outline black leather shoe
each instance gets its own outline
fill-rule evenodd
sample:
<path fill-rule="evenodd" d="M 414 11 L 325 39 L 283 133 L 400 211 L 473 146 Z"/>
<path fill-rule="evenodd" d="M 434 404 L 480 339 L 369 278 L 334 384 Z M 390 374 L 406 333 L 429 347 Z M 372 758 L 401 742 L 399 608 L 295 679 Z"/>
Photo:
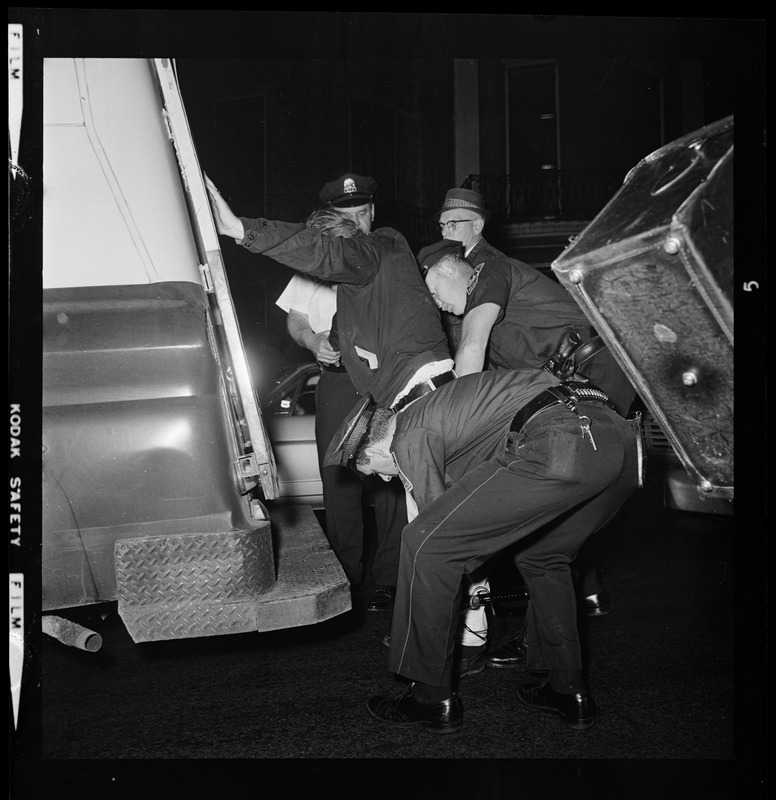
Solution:
<path fill-rule="evenodd" d="M 407 728 L 419 726 L 433 733 L 451 733 L 461 729 L 463 722 L 463 710 L 461 700 L 454 692 L 450 698 L 440 702 L 428 704 L 417 701 L 412 695 L 413 683 L 408 688 L 397 697 L 373 696 L 367 703 L 368 712 L 381 722 L 395 728 Z"/>
<path fill-rule="evenodd" d="M 526 661 L 527 645 L 524 629 L 521 629 L 517 636 L 498 649 L 488 654 L 486 660 L 487 666 L 498 668 L 512 668 L 524 666 Z"/>
<path fill-rule="evenodd" d="M 584 598 L 584 606 L 586 615 L 593 617 L 608 615 L 611 611 L 609 598 L 604 591 L 591 595 Z"/>
<path fill-rule="evenodd" d="M 392 586 L 382 585 L 377 585 L 375 591 L 368 603 L 366 607 L 368 611 L 381 611 L 392 610 L 395 602 L 396 588 Z"/>
<path fill-rule="evenodd" d="M 540 683 L 528 682 L 517 688 L 517 697 L 522 704 L 532 709 L 546 711 L 560 716 L 563 722 L 575 729 L 586 729 L 593 725 L 595 717 L 594 703 L 587 693 L 564 694 L 554 691 L 547 682 Z"/>

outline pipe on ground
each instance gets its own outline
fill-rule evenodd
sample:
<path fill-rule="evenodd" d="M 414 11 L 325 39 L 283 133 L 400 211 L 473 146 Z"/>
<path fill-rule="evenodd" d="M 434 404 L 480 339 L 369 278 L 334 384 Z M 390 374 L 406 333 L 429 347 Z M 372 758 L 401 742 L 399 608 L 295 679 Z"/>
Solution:
<path fill-rule="evenodd" d="M 48 635 L 66 645 L 91 652 L 97 652 L 102 647 L 102 638 L 99 634 L 72 621 L 53 615 L 43 615 L 42 620 L 42 631 Z"/>

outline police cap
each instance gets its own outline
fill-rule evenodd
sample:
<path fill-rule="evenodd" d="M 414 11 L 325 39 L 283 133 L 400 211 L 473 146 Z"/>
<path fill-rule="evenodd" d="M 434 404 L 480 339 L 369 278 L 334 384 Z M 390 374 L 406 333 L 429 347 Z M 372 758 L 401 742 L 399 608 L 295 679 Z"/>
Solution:
<path fill-rule="evenodd" d="M 417 257 L 418 263 L 424 273 L 432 266 L 443 258 L 450 255 L 456 255 L 463 256 L 463 243 L 456 241 L 443 239 L 433 244 L 425 247 L 420 250 Z"/>
<path fill-rule="evenodd" d="M 378 185 L 374 178 L 367 176 L 361 176 L 351 173 L 346 173 L 336 180 L 326 183 L 319 194 L 319 198 L 328 205 L 339 208 L 347 208 L 364 205 L 373 202 Z"/>
<path fill-rule="evenodd" d="M 367 395 L 358 401 L 341 425 L 333 437 L 324 457 L 323 466 L 341 466 L 349 468 L 356 472 L 355 462 L 359 449 L 366 438 L 372 418 L 377 407 L 371 397 Z"/>

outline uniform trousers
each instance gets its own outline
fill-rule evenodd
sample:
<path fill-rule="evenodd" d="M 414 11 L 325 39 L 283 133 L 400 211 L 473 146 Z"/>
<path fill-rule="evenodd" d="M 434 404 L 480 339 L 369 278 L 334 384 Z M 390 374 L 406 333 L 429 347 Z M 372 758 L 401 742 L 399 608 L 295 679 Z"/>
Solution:
<path fill-rule="evenodd" d="M 529 670 L 581 670 L 582 663 L 577 625 L 576 603 L 570 565 L 584 541 L 613 517 L 638 484 L 635 436 L 624 419 L 602 404 L 583 402 L 577 408 L 590 418 L 596 449 L 584 435 L 576 413 L 559 404 L 537 413 L 518 433 L 508 433 L 506 451 L 471 469 L 408 525 L 402 537 L 396 602 L 393 615 L 388 669 L 409 679 L 436 686 L 451 686 L 456 633 L 461 607 L 462 578 L 510 545 L 521 541 L 517 562 L 531 600 L 526 619 Z"/>
<path fill-rule="evenodd" d="M 396 585 L 401 534 L 407 520 L 405 492 L 398 479 L 389 483 L 373 478 L 361 480 L 351 470 L 335 466 L 321 467 L 321 472 L 326 519 L 326 536 L 352 585 L 359 586 L 365 578 L 365 557 L 364 493 L 370 490 L 374 503 L 377 543 L 372 566 L 372 574 L 376 585 Z M 323 369 L 316 390 L 316 441 L 320 467 L 330 442 L 344 419 L 361 397 L 346 372 Z"/>

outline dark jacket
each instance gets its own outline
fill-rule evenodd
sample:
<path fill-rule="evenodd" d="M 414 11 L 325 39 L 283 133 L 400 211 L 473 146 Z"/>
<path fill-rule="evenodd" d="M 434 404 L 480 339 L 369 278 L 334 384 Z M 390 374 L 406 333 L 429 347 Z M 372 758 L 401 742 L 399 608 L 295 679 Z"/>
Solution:
<path fill-rule="evenodd" d="M 297 271 L 337 284 L 337 325 L 342 359 L 355 386 L 361 394 L 370 393 L 378 405 L 388 407 L 420 367 L 428 363 L 450 358 L 447 341 L 436 306 L 422 278 L 415 259 L 406 239 L 395 229 L 381 227 L 368 235 L 346 238 L 324 234 L 300 224 L 242 218 L 246 234 L 241 244 L 252 252 L 261 253 Z"/>

